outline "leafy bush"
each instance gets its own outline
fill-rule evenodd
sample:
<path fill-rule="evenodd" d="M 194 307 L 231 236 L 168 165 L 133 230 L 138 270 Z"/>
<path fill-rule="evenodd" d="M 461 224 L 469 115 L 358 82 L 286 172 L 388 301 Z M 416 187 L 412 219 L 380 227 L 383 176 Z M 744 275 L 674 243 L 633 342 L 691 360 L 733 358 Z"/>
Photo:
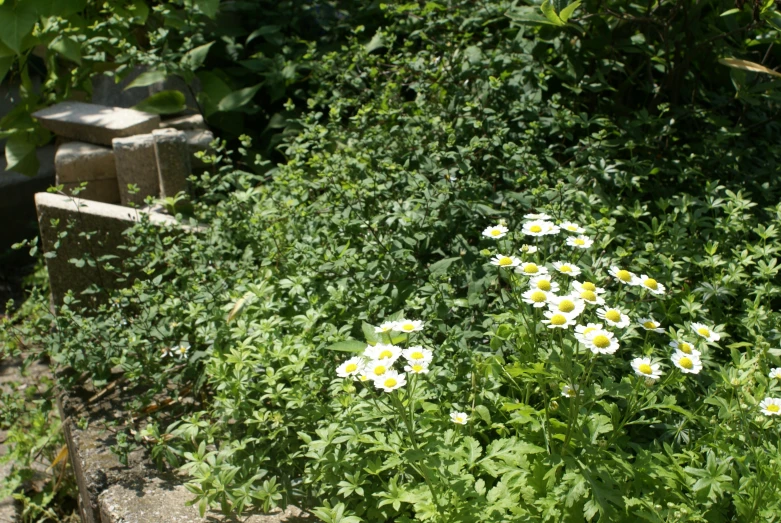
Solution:
<path fill-rule="evenodd" d="M 392 3 L 383 7 L 387 25 L 373 34 L 358 27 L 347 45 L 311 63 L 313 92 L 301 110 L 300 132 L 284 140 L 285 163 L 272 168 L 254 154 L 248 136 L 236 151 L 218 150 L 213 173 L 194 180 L 200 191 L 194 214 L 209 230 L 175 239 L 142 224 L 128 233 L 128 255 L 117 271 L 150 275 L 111 296 L 111 304 L 86 316 L 75 295 L 60 311 L 53 335 L 29 325 L 27 337 L 41 337 L 55 360 L 91 374 L 99 387 L 120 364 L 125 378 L 150 390 L 129 406 L 138 411 L 161 392 L 175 399 L 192 390 L 196 403 L 190 412 L 172 401 L 173 424 L 153 419 L 136 434 L 161 462 L 189 471 L 196 504 L 234 511 L 294 502 L 309 508 L 325 522 L 590 520 L 771 521 L 777 518 L 778 422 L 762 401 L 780 394 L 770 370 L 780 366 L 777 268 L 779 201 L 776 86 L 758 66 L 776 64 L 777 15 L 772 2 L 732 13 L 727 2 L 634 5 L 618 1 L 584 2 L 577 8 L 504 2 Z M 628 327 L 608 327 L 604 340 L 546 328 L 541 312 L 521 300 L 529 281 L 491 263 L 496 255 L 533 262 L 554 275 L 553 261 L 569 262 L 600 289 L 606 305 L 628 313 Z M 346 359 L 379 342 L 423 347 L 433 353 L 429 373 L 404 377 L 408 385 L 388 393 L 343 377 Z M 559 235 L 537 241 L 538 252 L 522 252 L 524 216 L 531 212 L 577 223 L 587 231 L 589 249 L 570 248 Z M 613 266 L 651 277 L 666 289 L 663 296 L 618 285 L 608 272 Z M 426 326 L 412 336 L 374 332 L 385 322 L 418 319 Z M 687 342 L 702 354 L 688 363 L 672 362 L 672 342 Z M 510 233 L 497 241 L 481 237 L 481 231 L 502 221 Z M 691 328 L 698 322 L 721 337 L 705 342 Z M 579 322 L 597 324 L 596 306 L 588 305 Z M 647 331 L 637 320 L 651 316 L 664 332 Z M 560 296 L 569 291 L 570 279 L 556 273 Z M 620 347 L 612 354 L 593 354 L 610 347 L 611 334 Z"/>

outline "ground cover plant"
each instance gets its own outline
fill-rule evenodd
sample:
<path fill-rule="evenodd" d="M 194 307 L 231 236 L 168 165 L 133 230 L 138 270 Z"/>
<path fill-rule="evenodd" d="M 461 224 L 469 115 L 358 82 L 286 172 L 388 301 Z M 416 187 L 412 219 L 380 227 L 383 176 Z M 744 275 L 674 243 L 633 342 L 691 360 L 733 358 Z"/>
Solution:
<path fill-rule="evenodd" d="M 134 444 L 146 444 L 162 466 L 181 467 L 190 474 L 195 503 L 232 512 L 296 502 L 327 522 L 392 521 L 772 521 L 778 518 L 779 416 L 778 277 L 779 161 L 776 84 L 766 70 L 778 64 L 775 4 L 676 3 L 585 2 L 579 5 L 456 2 L 387 3 L 381 31 L 356 27 L 349 43 L 315 63 L 311 92 L 299 121 L 300 131 L 283 142 L 284 163 L 273 167 L 254 155 L 249 136 L 207 158 L 215 167 L 194 181 L 199 190 L 194 213 L 209 229 L 174 239 L 143 223 L 128 233 L 128 256 L 119 270 L 150 275 L 109 296 L 105 308 L 84 315 L 75 296 L 61 309 L 50 334 L 51 318 L 15 327 L 20 337 L 39 337 L 52 358 L 104 387 L 118 364 L 126 381 L 147 388 L 129 407 L 147 413 L 159 394 L 196 399 L 189 411 L 173 400 L 166 412 L 176 421 L 146 415 L 116 447 L 121 454 Z"/>

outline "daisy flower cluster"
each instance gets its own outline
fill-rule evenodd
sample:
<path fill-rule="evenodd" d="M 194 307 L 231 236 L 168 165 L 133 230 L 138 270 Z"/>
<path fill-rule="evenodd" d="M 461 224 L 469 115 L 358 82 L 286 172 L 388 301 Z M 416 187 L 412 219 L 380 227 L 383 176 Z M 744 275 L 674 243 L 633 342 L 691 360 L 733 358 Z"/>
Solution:
<path fill-rule="evenodd" d="M 418 345 L 403 348 L 391 343 L 391 332 L 397 332 L 410 334 L 422 330 L 424 325 L 422 321 L 402 319 L 397 321 L 384 323 L 374 329 L 378 333 L 385 334 L 388 343 L 379 343 L 367 346 L 362 355 L 350 358 L 339 365 L 336 370 L 337 376 L 344 378 L 350 378 L 364 382 L 371 381 L 376 388 L 387 392 L 391 392 L 407 384 L 407 374 L 425 374 L 429 372 L 429 365 L 433 358 L 433 352 Z M 397 370 L 397 362 L 404 372 Z"/>

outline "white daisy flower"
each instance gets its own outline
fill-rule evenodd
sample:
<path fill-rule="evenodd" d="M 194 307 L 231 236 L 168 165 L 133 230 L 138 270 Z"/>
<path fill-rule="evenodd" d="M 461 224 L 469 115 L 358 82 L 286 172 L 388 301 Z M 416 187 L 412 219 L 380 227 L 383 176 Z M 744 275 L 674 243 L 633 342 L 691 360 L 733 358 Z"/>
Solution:
<path fill-rule="evenodd" d="M 527 254 L 533 254 L 537 252 L 538 248 L 535 246 L 527 244 L 523 244 L 519 250 L 521 252 Z"/>
<path fill-rule="evenodd" d="M 772 368 L 769 374 L 769 378 L 774 379 L 781 380 L 781 368 Z"/>
<path fill-rule="evenodd" d="M 363 354 L 364 358 L 369 361 L 382 361 L 386 362 L 388 366 L 392 365 L 402 354 L 402 349 L 396 345 L 392 345 L 379 343 L 373 346 L 367 346 Z"/>
<path fill-rule="evenodd" d="M 549 293 L 542 290 L 533 288 L 526 291 L 522 294 L 523 301 L 532 305 L 537 308 L 545 307 L 553 295 Z"/>
<path fill-rule="evenodd" d="M 549 305 L 550 310 L 572 315 L 574 317 L 576 317 L 582 313 L 585 307 L 584 301 L 571 296 L 552 296 Z"/>
<path fill-rule="evenodd" d="M 559 284 L 553 281 L 549 275 L 540 275 L 531 278 L 529 282 L 529 287 L 532 289 L 538 289 L 546 292 L 550 292 L 555 293 L 559 291 Z"/>
<path fill-rule="evenodd" d="M 427 365 L 433 360 L 433 352 L 420 346 L 413 346 L 403 350 L 401 354 L 407 362 L 417 364 L 419 363 Z"/>
<path fill-rule="evenodd" d="M 409 333 L 423 330 L 424 322 L 420 320 L 414 320 L 402 319 L 397 321 L 393 325 L 393 330 L 398 332 Z"/>
<path fill-rule="evenodd" d="M 576 289 L 573 291 L 573 295 L 579 299 L 589 304 L 594 305 L 602 305 L 605 303 L 603 298 L 598 294 L 594 291 L 581 288 L 580 290 Z"/>
<path fill-rule="evenodd" d="M 386 333 L 390 332 L 394 330 L 394 322 L 383 322 L 379 327 L 375 327 L 374 329 L 375 333 Z"/>
<path fill-rule="evenodd" d="M 561 396 L 568 398 L 572 398 L 576 397 L 579 391 L 579 386 L 576 384 L 572 386 L 566 384 L 561 387 Z"/>
<path fill-rule="evenodd" d="M 554 268 L 559 272 L 568 276 L 575 277 L 581 274 L 581 269 L 574 264 L 566 262 L 553 262 Z"/>
<path fill-rule="evenodd" d="M 386 392 L 391 392 L 405 385 L 406 385 L 406 376 L 404 373 L 400 373 L 394 370 L 389 370 L 381 376 L 374 379 L 375 387 L 381 389 Z"/>
<path fill-rule="evenodd" d="M 575 325 L 575 321 L 573 316 L 569 314 L 560 312 L 549 311 L 543 311 L 543 315 L 548 319 L 542 321 L 542 323 L 547 324 L 549 328 L 559 328 L 566 329 L 570 326 Z"/>
<path fill-rule="evenodd" d="M 450 418 L 451 422 L 462 425 L 466 425 L 469 421 L 469 417 L 466 413 L 454 411 L 450 413 Z"/>
<path fill-rule="evenodd" d="M 699 357 L 692 354 L 686 354 L 677 350 L 671 357 L 672 362 L 683 372 L 686 373 L 698 374 L 702 369 L 702 364 Z"/>
<path fill-rule="evenodd" d="M 552 223 L 544 220 L 536 220 L 534 221 L 523 223 L 522 230 L 523 234 L 531 236 L 541 236 L 549 234 L 557 234 L 560 229 Z"/>
<path fill-rule="evenodd" d="M 687 342 L 683 341 L 677 341 L 673 340 L 668 344 L 676 350 L 688 355 L 693 355 L 699 357 L 701 353 L 698 350 L 694 349 L 693 345 Z"/>
<path fill-rule="evenodd" d="M 371 377 L 362 371 L 357 375 L 357 380 L 360 382 L 366 382 L 371 380 Z"/>
<path fill-rule="evenodd" d="M 768 416 L 776 416 L 781 415 L 781 398 L 766 397 L 759 405 L 760 411 L 764 414 Z"/>
<path fill-rule="evenodd" d="M 597 316 L 605 321 L 610 326 L 620 328 L 624 328 L 628 326 L 630 322 L 629 317 L 616 308 L 604 307 L 597 310 Z"/>
<path fill-rule="evenodd" d="M 405 372 L 413 374 L 425 374 L 429 372 L 429 368 L 428 364 L 424 363 L 411 363 L 404 367 Z"/>
<path fill-rule="evenodd" d="M 190 344 L 186 342 L 182 342 L 179 346 L 174 349 L 173 352 L 181 358 L 182 358 L 186 357 L 188 352 L 190 348 Z"/>
<path fill-rule="evenodd" d="M 513 256 L 508 256 L 497 254 L 490 261 L 491 264 L 500 267 L 505 268 L 509 268 L 516 267 L 521 264 L 521 260 Z"/>
<path fill-rule="evenodd" d="M 613 276 L 619 283 L 631 285 L 639 285 L 640 283 L 639 279 L 634 273 L 614 266 L 609 269 L 609 274 Z"/>
<path fill-rule="evenodd" d="M 662 374 L 659 363 L 652 363 L 650 358 L 636 358 L 632 360 L 631 365 L 636 374 L 639 376 L 656 380 L 660 378 Z"/>
<path fill-rule="evenodd" d="M 535 213 L 529 213 L 524 215 L 524 218 L 528 220 L 540 220 L 547 221 L 552 219 L 553 218 L 549 215 L 544 213 L 533 214 Z"/>
<path fill-rule="evenodd" d="M 363 358 L 359 357 L 352 357 L 338 366 L 336 370 L 337 376 L 343 378 L 355 376 L 361 374 L 364 364 Z"/>
<path fill-rule="evenodd" d="M 366 362 L 362 370 L 363 373 L 373 380 L 377 379 L 383 376 L 388 372 L 391 371 L 392 363 L 387 360 L 375 360 Z"/>
<path fill-rule="evenodd" d="M 710 342 L 715 342 L 720 340 L 720 334 L 713 331 L 703 323 L 691 323 L 691 327 L 694 332 L 703 338 Z"/>
<path fill-rule="evenodd" d="M 509 230 L 508 228 L 501 224 L 496 225 L 488 227 L 482 233 L 483 236 L 494 239 L 499 239 L 505 236 Z"/>
<path fill-rule="evenodd" d="M 566 240 L 566 244 L 571 247 L 583 249 L 587 249 L 593 245 L 593 240 L 586 236 L 582 235 L 575 237 L 568 237 Z"/>
<path fill-rule="evenodd" d="M 565 231 L 572 232 L 572 233 L 581 234 L 585 233 L 585 229 L 575 223 L 571 222 L 564 222 L 558 226 Z"/>
<path fill-rule="evenodd" d="M 593 323 L 589 323 L 585 326 L 581 325 L 576 325 L 575 330 L 575 336 L 580 342 L 585 344 L 587 339 L 592 332 L 599 330 L 603 330 L 604 328 L 603 324 Z"/>
<path fill-rule="evenodd" d="M 169 357 L 173 357 L 173 350 L 169 347 L 164 347 L 161 349 L 161 353 L 160 357 L 162 358 Z"/>
<path fill-rule="evenodd" d="M 589 333 L 585 338 L 585 344 L 594 354 L 614 354 L 619 348 L 619 344 L 613 333 L 606 330 L 596 330 Z"/>
<path fill-rule="evenodd" d="M 521 274 L 528 276 L 536 276 L 548 274 L 548 270 L 544 266 L 538 265 L 532 262 L 523 262 L 515 269 L 516 273 Z"/>
<path fill-rule="evenodd" d="M 660 283 L 658 283 L 656 279 L 651 278 L 646 275 L 641 275 L 638 281 L 639 281 L 638 285 L 649 291 L 654 294 L 659 295 L 665 294 L 666 287 Z"/>
<path fill-rule="evenodd" d="M 594 283 L 587 281 L 581 282 L 577 281 L 573 281 L 572 286 L 575 290 L 579 292 L 588 291 L 594 292 L 596 294 L 602 294 L 606 292 L 604 288 L 597 287 Z"/>
<path fill-rule="evenodd" d="M 647 318 L 641 318 L 637 321 L 645 330 L 652 331 L 658 333 L 663 333 L 664 329 L 660 327 L 660 323 L 649 317 Z"/>

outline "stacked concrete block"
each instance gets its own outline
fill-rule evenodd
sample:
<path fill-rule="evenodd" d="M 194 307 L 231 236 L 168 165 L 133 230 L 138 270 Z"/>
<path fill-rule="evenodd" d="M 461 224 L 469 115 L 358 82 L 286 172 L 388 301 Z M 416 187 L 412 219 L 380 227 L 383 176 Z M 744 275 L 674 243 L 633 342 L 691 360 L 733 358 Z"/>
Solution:
<path fill-rule="evenodd" d="M 199 169 L 203 169 L 207 167 L 200 159 L 195 156 L 196 153 L 202 151 L 207 152 L 211 152 L 212 149 L 210 144 L 214 141 L 215 138 L 211 131 L 205 130 L 184 130 L 187 140 L 188 152 L 193 170 Z"/>
<path fill-rule="evenodd" d="M 160 128 L 171 128 L 184 131 L 193 130 L 206 130 L 207 128 L 205 121 L 202 115 L 198 114 L 188 115 L 162 120 L 160 124 Z"/>
<path fill-rule="evenodd" d="M 80 189 L 82 182 L 88 182 L 85 189 L 78 191 L 78 197 L 86 199 L 108 203 L 118 203 L 120 200 L 113 149 L 83 142 L 72 141 L 60 145 L 55 155 L 56 185 L 64 185 L 64 190 L 66 194 L 72 195 L 76 189 Z"/>
<path fill-rule="evenodd" d="M 152 134 L 143 134 L 124 138 L 118 138 L 113 141 L 113 146 L 121 204 L 127 206 L 132 204 L 137 206 L 143 204 L 147 196 L 151 196 L 155 198 L 159 197 L 159 179 L 154 138 Z M 131 191 L 129 185 L 134 185 L 138 189 Z"/>
<path fill-rule="evenodd" d="M 154 139 L 161 198 L 176 196 L 180 192 L 187 192 L 187 179 L 191 172 L 190 157 L 188 150 L 187 138 L 184 132 L 176 129 L 160 129 L 152 132 Z"/>

